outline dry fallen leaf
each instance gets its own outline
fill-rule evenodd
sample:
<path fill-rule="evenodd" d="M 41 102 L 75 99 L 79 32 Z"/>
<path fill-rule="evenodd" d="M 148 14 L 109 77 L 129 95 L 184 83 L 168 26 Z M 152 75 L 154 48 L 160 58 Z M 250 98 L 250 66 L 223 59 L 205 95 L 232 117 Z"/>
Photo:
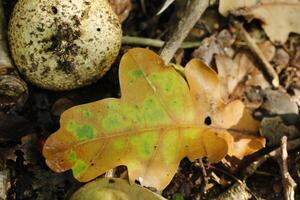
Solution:
<path fill-rule="evenodd" d="M 132 5 L 131 0 L 109 0 L 109 4 L 110 4 L 114 11 L 118 16 L 121 23 L 125 21 L 129 15 L 132 8 Z"/>
<path fill-rule="evenodd" d="M 270 113 L 279 115 L 288 114 L 298 114 L 299 112 L 298 107 L 296 103 L 292 101 L 291 97 L 286 93 L 275 90 L 267 89 L 265 90 L 263 90 L 262 93 L 264 98 L 264 102 L 261 107 L 261 109 L 263 109 Z"/>
<path fill-rule="evenodd" d="M 184 78 L 171 67 L 165 66 L 163 60 L 153 52 L 146 49 L 136 48 L 128 51 L 121 60 L 119 74 L 122 97 L 120 99 L 110 98 L 74 107 L 64 112 L 61 117 L 61 128 L 47 139 L 43 151 L 48 166 L 56 172 L 61 172 L 69 169 L 73 169 L 73 175 L 80 181 L 88 181 L 117 166 L 127 165 L 130 181 L 139 180 L 143 185 L 155 187 L 160 191 L 169 183 L 176 171 L 181 159 L 186 156 L 192 160 L 206 155 L 211 162 L 218 161 L 228 154 L 240 158 L 256 151 L 264 146 L 264 139 L 249 135 L 242 135 L 243 132 L 254 132 L 258 130 L 258 124 L 245 112 L 243 103 L 239 99 L 226 104 L 222 101 L 220 93 L 221 86 L 217 74 L 211 69 L 198 60 L 193 60 L 188 63 L 185 69 L 186 82 Z"/>
<path fill-rule="evenodd" d="M 259 4 L 244 10 L 238 13 L 245 16 L 250 20 L 254 19 L 258 19 L 262 21 L 262 26 L 269 38 L 273 42 L 285 43 L 290 33 L 300 33 L 300 20 L 299 22 L 300 14 L 300 2 L 294 3 L 280 2 L 282 3 L 271 3 Z"/>
<path fill-rule="evenodd" d="M 219 11 L 223 16 L 227 16 L 230 11 L 235 10 L 239 8 L 243 8 L 252 6 L 256 4 L 257 2 L 257 0 L 220 0 L 219 3 Z"/>
<path fill-rule="evenodd" d="M 245 92 L 245 87 L 259 86 L 263 89 L 270 86 L 265 79 L 262 73 L 258 70 L 249 53 L 245 52 L 241 52 L 236 55 L 234 59 L 231 59 L 223 55 L 219 55 L 215 56 L 216 64 L 218 70 L 218 74 L 220 78 L 222 88 L 221 93 L 223 99 L 227 102 L 234 99 L 240 98 L 243 92 Z"/>
<path fill-rule="evenodd" d="M 200 46 L 193 52 L 193 57 L 196 58 L 201 59 L 205 64 L 210 65 L 213 60 L 215 54 L 216 55 L 220 55 L 218 54 L 230 56 L 234 54 L 233 50 L 230 46 L 234 43 L 235 39 L 232 35 L 228 30 L 225 29 L 216 34 L 204 39 Z"/>
<path fill-rule="evenodd" d="M 70 200 L 142 200 L 140 199 L 149 200 L 167 200 L 161 196 L 150 191 L 136 184 L 131 184 L 127 181 L 122 179 L 116 178 L 100 178 L 85 185 L 75 192 L 72 196 Z"/>
<path fill-rule="evenodd" d="M 258 45 L 265 57 L 267 61 L 271 61 L 274 58 L 276 49 L 275 46 L 269 41 L 267 40 L 259 44 Z"/>
<path fill-rule="evenodd" d="M 227 102 L 230 98 L 230 97 L 240 82 L 244 80 L 246 76 L 252 70 L 254 66 L 251 62 L 243 62 L 246 58 L 246 54 L 238 53 L 234 60 L 231 59 L 226 56 L 222 55 L 217 55 L 215 58 L 219 76 L 222 83 L 222 96 Z"/>
<path fill-rule="evenodd" d="M 220 0 L 219 3 L 219 11 L 223 16 L 227 16 L 229 13 L 229 12 L 242 8 L 248 8 L 254 6 L 259 3 L 263 4 L 272 3 L 299 3 L 299 0 Z"/>

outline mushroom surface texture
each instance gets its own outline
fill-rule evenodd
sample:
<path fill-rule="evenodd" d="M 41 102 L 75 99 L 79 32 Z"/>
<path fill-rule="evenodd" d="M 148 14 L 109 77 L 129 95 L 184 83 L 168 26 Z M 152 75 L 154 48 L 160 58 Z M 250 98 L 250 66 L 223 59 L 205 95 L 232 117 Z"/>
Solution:
<path fill-rule="evenodd" d="M 104 75 L 109 69 L 118 54 L 121 45 L 122 31 L 118 18 L 106 0 L 19 0 L 14 9 L 9 24 L 9 41 L 10 47 L 14 61 L 20 72 L 24 75 L 27 80 L 40 87 L 51 90 L 68 90 L 81 87 L 90 84 L 94 82 Z"/>

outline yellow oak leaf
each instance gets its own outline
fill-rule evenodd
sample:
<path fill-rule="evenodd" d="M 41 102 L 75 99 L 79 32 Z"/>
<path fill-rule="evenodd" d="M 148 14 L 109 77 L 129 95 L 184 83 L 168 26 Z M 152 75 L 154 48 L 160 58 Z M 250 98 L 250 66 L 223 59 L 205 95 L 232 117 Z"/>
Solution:
<path fill-rule="evenodd" d="M 187 157 L 192 160 L 206 156 L 212 162 L 218 161 L 228 154 L 240 158 L 254 152 L 263 147 L 265 143 L 264 139 L 251 134 L 258 130 L 257 123 L 245 111 L 243 103 L 237 100 L 226 104 L 220 98 L 220 82 L 216 73 L 210 68 L 198 60 L 193 60 L 188 63 L 185 70 L 185 74 L 187 81 L 171 67 L 165 66 L 163 60 L 151 50 L 139 48 L 135 48 L 130 50 L 122 57 L 119 70 L 119 74 L 121 90 L 121 99 L 109 98 L 71 108 L 63 113 L 60 120 L 61 128 L 47 139 L 43 151 L 48 166 L 56 172 L 60 172 L 72 169 L 75 178 L 84 182 L 89 181 L 110 169 L 120 165 L 127 165 L 130 181 L 139 180 L 144 186 L 151 186 L 161 190 L 170 182 L 182 158 Z"/>

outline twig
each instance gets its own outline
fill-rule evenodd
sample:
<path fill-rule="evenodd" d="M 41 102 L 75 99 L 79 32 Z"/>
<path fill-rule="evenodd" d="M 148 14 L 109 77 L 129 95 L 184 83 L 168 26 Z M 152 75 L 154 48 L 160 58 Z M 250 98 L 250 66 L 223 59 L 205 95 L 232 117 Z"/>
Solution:
<path fill-rule="evenodd" d="M 179 22 L 176 28 L 170 38 L 165 44 L 162 49 L 160 53 L 160 55 L 166 64 L 168 64 L 171 60 L 182 43 L 190 31 L 199 19 L 208 6 L 209 4 L 209 0 L 191 0 L 191 1 L 181 20 Z"/>
<path fill-rule="evenodd" d="M 218 196 L 216 200 L 222 200 L 222 198 L 227 197 L 223 200 L 234 199 L 250 199 L 253 195 L 254 199 L 258 199 L 254 193 L 249 189 L 244 180 L 243 181 L 231 174 L 226 171 L 216 167 L 212 166 L 211 166 L 214 170 L 218 171 L 230 177 L 235 180 L 235 182 L 230 188 L 220 195 Z M 241 194 L 236 194 L 237 192 Z M 236 197 L 241 197 L 239 198 Z"/>
<path fill-rule="evenodd" d="M 199 164 L 201 169 L 204 183 L 200 186 L 202 186 L 201 189 L 201 193 L 205 193 L 204 194 L 208 191 L 206 191 L 206 187 L 208 184 L 208 177 L 204 164 L 202 159 L 200 157 L 199 162 Z"/>
<path fill-rule="evenodd" d="M 257 160 L 253 162 L 247 167 L 245 169 L 242 173 L 242 175 L 243 179 L 240 181 L 245 182 L 247 178 L 253 174 L 254 174 L 258 167 L 259 167 L 266 161 L 270 158 L 272 158 L 279 159 L 281 156 L 282 148 L 280 147 L 262 156 Z M 219 200 L 227 198 L 226 200 L 230 197 L 233 197 L 230 199 L 235 199 L 236 196 L 236 192 L 242 192 L 240 193 L 248 192 L 250 194 L 254 195 L 249 189 L 247 192 L 247 186 L 244 184 L 242 184 L 238 181 L 230 187 L 227 191 L 220 195 L 217 199 Z M 287 147 L 285 148 L 289 151 L 296 149 L 300 147 L 300 138 L 298 138 L 287 142 Z M 243 197 L 236 198 L 237 199 L 248 197 L 249 196 L 245 193 Z M 295 187 L 295 184 L 294 186 L 291 187 Z"/>
<path fill-rule="evenodd" d="M 264 155 L 259 158 L 251 164 L 242 172 L 243 178 L 243 180 L 245 180 L 254 173 L 257 169 L 259 167 L 266 161 L 270 158 L 273 158 L 278 159 L 281 155 L 281 149 L 280 147 L 276 149 L 275 149 L 267 154 Z M 294 150 L 295 149 L 300 148 L 300 138 L 296 138 L 298 139 L 291 140 L 287 142 L 287 150 L 290 151 Z"/>
<path fill-rule="evenodd" d="M 273 67 L 268 61 L 261 50 L 258 46 L 255 41 L 244 28 L 241 24 L 237 23 L 233 24 L 239 29 L 240 29 L 240 32 L 247 43 L 250 49 L 255 55 L 262 65 L 268 74 L 272 79 L 271 81 L 272 85 L 276 88 L 279 87 L 279 79 L 278 75 Z"/>
<path fill-rule="evenodd" d="M 287 160 L 288 156 L 287 149 L 287 137 L 285 136 L 283 136 L 281 140 L 281 155 L 279 160 L 278 158 L 278 162 L 281 170 L 282 180 L 283 185 L 284 193 L 285 200 L 294 200 L 294 191 L 297 185 L 291 176 L 288 171 L 288 165 Z"/>
<path fill-rule="evenodd" d="M 137 45 L 155 47 L 159 48 L 163 47 L 163 46 L 165 42 L 161 40 L 157 39 L 146 38 L 142 37 L 128 36 L 123 36 L 122 39 L 122 44 L 133 45 Z M 180 47 L 183 48 L 195 48 L 200 46 L 201 42 L 197 41 L 192 41 L 188 42 L 183 42 Z"/>
<path fill-rule="evenodd" d="M 4 15 L 3 2 L 0 0 L 0 110 L 9 110 L 9 109 L 22 106 L 27 98 L 28 92 L 27 86 L 25 82 L 19 77 L 17 71 L 13 65 L 8 53 L 6 32 L 6 25 Z"/>

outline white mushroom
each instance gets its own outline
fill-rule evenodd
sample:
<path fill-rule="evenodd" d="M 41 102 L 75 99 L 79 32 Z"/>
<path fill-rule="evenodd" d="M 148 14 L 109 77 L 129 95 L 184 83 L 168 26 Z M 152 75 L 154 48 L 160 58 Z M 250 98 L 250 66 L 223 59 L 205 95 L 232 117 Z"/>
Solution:
<path fill-rule="evenodd" d="M 65 90 L 77 88 L 91 83 L 97 80 L 105 74 L 118 54 L 121 44 L 122 31 L 118 18 L 106 0 L 19 0 L 14 9 L 9 26 L 9 39 L 10 47 L 14 61 L 20 72 L 31 82 L 40 87 L 53 90 Z"/>

